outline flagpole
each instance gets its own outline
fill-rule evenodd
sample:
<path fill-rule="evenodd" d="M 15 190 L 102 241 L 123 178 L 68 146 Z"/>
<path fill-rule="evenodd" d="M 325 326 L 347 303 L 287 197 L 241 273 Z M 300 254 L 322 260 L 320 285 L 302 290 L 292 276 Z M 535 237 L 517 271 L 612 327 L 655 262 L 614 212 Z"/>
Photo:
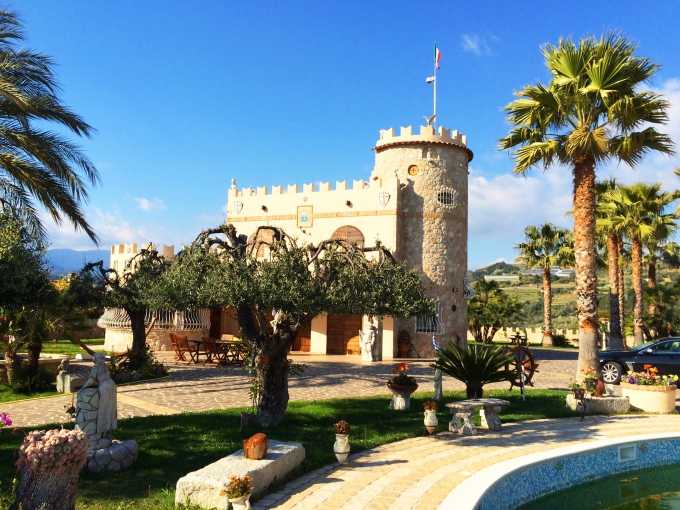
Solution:
<path fill-rule="evenodd" d="M 437 86 L 437 60 L 436 49 L 437 47 L 435 42 L 434 61 L 434 75 L 433 73 L 434 78 L 433 85 L 433 126 L 436 119 L 436 108 L 437 102 L 436 104 Z"/>

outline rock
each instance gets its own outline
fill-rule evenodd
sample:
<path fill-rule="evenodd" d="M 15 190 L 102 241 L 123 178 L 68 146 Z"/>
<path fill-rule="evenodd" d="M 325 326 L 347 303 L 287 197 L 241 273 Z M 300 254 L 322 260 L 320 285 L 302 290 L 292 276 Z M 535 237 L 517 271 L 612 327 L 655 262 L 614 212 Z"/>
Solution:
<path fill-rule="evenodd" d="M 614 396 L 604 396 L 602 397 L 587 397 L 584 399 L 585 407 L 585 414 L 594 415 L 600 414 L 601 415 L 624 414 L 630 411 L 630 403 L 628 397 Z M 566 403 L 567 407 L 574 411 L 581 412 L 580 406 L 572 393 L 566 396 Z"/>
<path fill-rule="evenodd" d="M 200 469 L 189 473 L 177 481 L 175 500 L 176 504 L 192 504 L 202 508 L 221 510 L 226 510 L 230 507 L 226 497 L 220 494 L 231 475 L 239 476 L 250 475 L 253 480 L 253 496 L 261 495 L 274 481 L 281 481 L 305 459 L 305 448 L 299 443 L 269 440 L 267 455 L 263 460 L 251 460 L 244 457 L 243 450 L 238 451 Z"/>
<path fill-rule="evenodd" d="M 116 472 L 131 466 L 137 458 L 138 452 L 138 446 L 135 440 L 117 441 L 118 440 L 109 441 L 109 446 L 102 448 L 95 449 L 89 454 L 86 466 L 88 471 L 96 473 L 105 472 Z"/>

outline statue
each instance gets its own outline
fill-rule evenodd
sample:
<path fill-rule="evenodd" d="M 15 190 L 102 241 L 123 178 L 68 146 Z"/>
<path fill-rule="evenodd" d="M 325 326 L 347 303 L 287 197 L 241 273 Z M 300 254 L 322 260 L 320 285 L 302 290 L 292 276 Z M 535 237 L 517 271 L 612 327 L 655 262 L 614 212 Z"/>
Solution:
<path fill-rule="evenodd" d="M 58 368 L 58 372 L 56 378 L 56 388 L 59 393 L 71 393 L 83 386 L 83 377 L 77 374 L 71 372 L 69 358 L 65 358 L 61 362 Z"/>
<path fill-rule="evenodd" d="M 373 352 L 377 337 L 377 329 L 376 325 L 371 322 L 368 333 L 361 330 L 359 331 L 360 341 L 360 346 L 362 361 L 369 362 L 377 361 Z"/>
<path fill-rule="evenodd" d="M 111 378 L 106 363 L 105 354 L 98 352 L 93 353 L 94 365 L 87 380 L 77 394 L 75 414 L 76 426 L 88 436 L 92 448 L 100 448 L 104 445 L 110 445 L 112 432 L 117 426 L 117 411 L 116 384 Z"/>
<path fill-rule="evenodd" d="M 443 397 L 443 377 L 442 372 L 440 368 L 435 368 L 434 375 L 434 400 L 441 401 Z M 434 334 L 432 337 L 432 343 L 435 355 L 438 356 L 440 346 Z"/>

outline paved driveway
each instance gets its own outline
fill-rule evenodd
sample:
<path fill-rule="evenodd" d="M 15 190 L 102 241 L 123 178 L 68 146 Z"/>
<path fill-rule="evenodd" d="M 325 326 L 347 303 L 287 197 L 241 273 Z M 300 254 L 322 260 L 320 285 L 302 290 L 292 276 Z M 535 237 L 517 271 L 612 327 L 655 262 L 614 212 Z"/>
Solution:
<path fill-rule="evenodd" d="M 248 395 L 249 380 L 245 369 L 232 367 L 223 368 L 205 365 L 176 364 L 168 353 L 163 353 L 163 360 L 170 366 L 170 378 L 144 383 L 119 386 L 118 391 L 119 418 L 157 414 L 174 414 L 183 412 L 246 406 L 250 404 Z M 336 356 L 292 355 L 292 359 L 305 365 L 304 374 L 290 379 L 290 400 L 309 400 L 386 394 L 385 382 L 392 374 L 395 362 L 381 362 L 370 364 L 362 364 L 358 356 Z M 17 426 L 35 426 L 47 423 L 56 423 L 69 421 L 63 410 L 71 404 L 71 395 L 4 404 L 0 404 L 0 410 L 7 412 L 12 416 Z M 566 388 L 575 373 L 576 361 L 576 351 L 534 349 L 539 365 L 539 371 L 535 376 L 536 388 Z M 410 362 L 411 372 L 417 379 L 421 390 L 431 390 L 433 386 L 433 372 L 428 361 L 416 360 Z M 444 389 L 462 389 L 464 385 L 453 379 L 444 377 Z M 488 386 L 498 388 L 508 388 L 506 382 Z"/>

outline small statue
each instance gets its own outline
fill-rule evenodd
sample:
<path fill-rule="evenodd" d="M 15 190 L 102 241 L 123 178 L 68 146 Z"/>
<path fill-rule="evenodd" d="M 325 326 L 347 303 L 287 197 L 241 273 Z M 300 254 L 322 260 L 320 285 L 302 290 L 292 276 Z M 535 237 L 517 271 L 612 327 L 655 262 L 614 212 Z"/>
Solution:
<path fill-rule="evenodd" d="M 58 392 L 63 393 L 71 393 L 82 387 L 83 381 L 83 376 L 71 372 L 69 358 L 65 358 L 61 362 L 58 368 L 58 372 L 56 378 L 56 387 Z"/>
<path fill-rule="evenodd" d="M 85 383 L 77 393 L 75 415 L 77 428 L 86 433 L 91 444 L 91 448 L 101 448 L 103 443 L 111 443 L 112 432 L 117 426 L 117 393 L 116 386 L 109 373 L 106 363 L 105 354 L 98 352 L 94 352 L 94 365 Z"/>
<path fill-rule="evenodd" d="M 262 459 L 266 456 L 268 443 L 267 442 L 267 436 L 263 433 L 257 433 L 249 438 L 243 440 L 243 447 L 244 455 L 247 459 L 258 460 Z"/>
<path fill-rule="evenodd" d="M 371 362 L 375 360 L 373 350 L 376 342 L 377 336 L 377 327 L 373 324 L 371 324 L 368 333 L 360 330 L 359 332 L 360 340 L 360 346 L 362 361 Z"/>

